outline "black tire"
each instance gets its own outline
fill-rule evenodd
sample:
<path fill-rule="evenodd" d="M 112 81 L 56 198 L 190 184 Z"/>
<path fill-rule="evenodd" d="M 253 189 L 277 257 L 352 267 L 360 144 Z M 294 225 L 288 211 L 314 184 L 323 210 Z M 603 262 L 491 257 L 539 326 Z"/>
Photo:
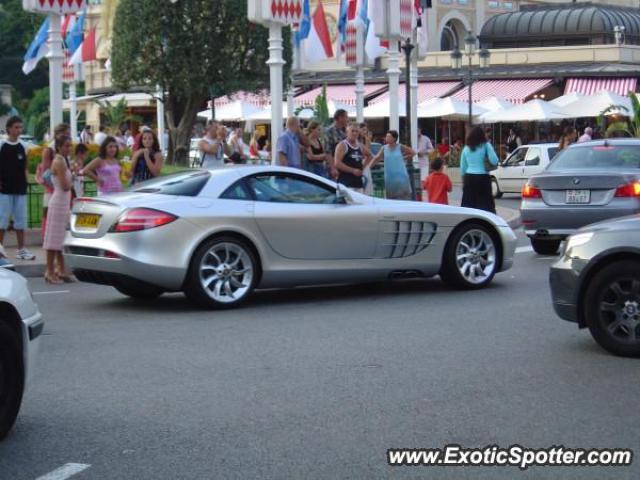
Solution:
<path fill-rule="evenodd" d="M 120 281 L 113 287 L 118 291 L 124 295 L 137 299 L 146 300 L 154 299 L 165 293 L 161 288 L 132 281 Z"/>
<path fill-rule="evenodd" d="M 491 182 L 492 180 L 492 194 L 494 198 L 498 199 L 502 198 L 503 194 L 504 193 L 500 190 L 499 185 L 496 178 L 492 176 Z"/>
<path fill-rule="evenodd" d="M 24 389 L 24 367 L 22 350 L 22 346 L 19 336 L 5 323 L 3 323 L 5 319 L 0 319 L 0 440 L 4 439 L 12 428 L 14 424 L 20 408 Z"/>
<path fill-rule="evenodd" d="M 546 240 L 531 238 L 530 240 L 533 248 L 536 253 L 542 255 L 556 255 L 560 246 L 561 240 Z"/>
<path fill-rule="evenodd" d="M 252 248 L 244 241 L 233 236 L 222 235 L 208 240 L 200 246 L 192 257 L 184 288 L 184 292 L 188 299 L 200 307 L 208 309 L 225 309 L 234 308 L 242 304 L 252 293 L 258 280 L 260 267 Z M 223 287 L 219 287 L 216 295 L 216 288 L 219 283 L 224 286 L 226 282 L 231 291 L 231 284 L 226 280 L 210 282 L 210 288 L 205 288 L 206 279 L 201 278 L 201 268 L 208 268 L 211 273 L 217 276 L 218 272 L 211 266 L 203 267 L 203 263 L 210 261 L 220 266 L 225 265 L 229 266 L 227 275 L 237 269 L 232 264 L 239 260 L 242 256 L 240 271 L 248 270 L 240 280 L 233 273 L 229 278 L 234 277 L 236 284 L 242 285 L 232 295 L 220 294 Z M 232 250 L 231 257 L 227 252 L 227 256 L 224 260 L 220 264 L 207 252 L 230 245 Z M 218 299 L 214 298 L 217 294 Z"/>
<path fill-rule="evenodd" d="M 583 299 L 583 304 L 586 324 L 596 342 L 603 348 L 614 355 L 626 357 L 640 357 L 640 261 L 634 260 L 625 260 L 612 263 L 595 274 L 591 279 L 586 289 Z M 633 312 L 632 316 L 627 314 Z"/>
<path fill-rule="evenodd" d="M 445 247 L 440 274 L 441 279 L 447 284 L 456 288 L 463 289 L 479 289 L 483 288 L 489 284 L 497 272 L 499 261 L 499 240 L 495 233 L 488 227 L 479 223 L 472 222 L 464 224 L 456 229 L 450 236 Z M 483 232 L 487 239 L 492 242 L 490 251 L 487 255 L 493 254 L 492 268 L 487 267 L 486 278 L 478 282 L 473 282 L 466 278 L 462 272 L 457 259 L 459 254 L 460 244 L 462 239 L 471 232 L 479 232 Z"/>

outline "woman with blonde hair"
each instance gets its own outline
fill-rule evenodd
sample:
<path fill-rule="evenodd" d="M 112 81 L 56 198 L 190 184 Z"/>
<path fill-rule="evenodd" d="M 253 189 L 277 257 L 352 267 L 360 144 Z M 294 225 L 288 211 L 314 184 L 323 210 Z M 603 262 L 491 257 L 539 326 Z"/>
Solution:
<path fill-rule="evenodd" d="M 321 127 L 320 123 L 316 121 L 311 121 L 306 129 L 304 133 L 309 141 L 309 145 L 306 149 L 306 156 L 307 158 L 309 171 L 315 174 L 323 177 L 327 177 L 327 170 L 326 166 L 327 156 L 325 152 L 321 140 L 320 142 Z"/>

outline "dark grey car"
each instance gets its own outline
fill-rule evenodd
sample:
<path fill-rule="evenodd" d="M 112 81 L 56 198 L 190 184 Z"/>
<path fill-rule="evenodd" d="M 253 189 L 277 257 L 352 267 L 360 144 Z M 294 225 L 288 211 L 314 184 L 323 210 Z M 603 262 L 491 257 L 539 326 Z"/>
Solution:
<path fill-rule="evenodd" d="M 578 323 L 579 328 L 588 328 L 597 343 L 610 352 L 620 356 L 640 357 L 640 216 L 634 215 L 587 226 L 568 238 L 564 253 L 551 268 L 550 281 L 554 310 L 562 319 Z"/>
<path fill-rule="evenodd" d="M 581 227 L 596 222 L 640 212 L 640 139 L 609 139 L 576 144 L 559 153 L 542 173 L 532 177 L 523 189 L 521 208 L 522 223 L 535 251 L 542 254 L 556 254 L 561 241 Z"/>

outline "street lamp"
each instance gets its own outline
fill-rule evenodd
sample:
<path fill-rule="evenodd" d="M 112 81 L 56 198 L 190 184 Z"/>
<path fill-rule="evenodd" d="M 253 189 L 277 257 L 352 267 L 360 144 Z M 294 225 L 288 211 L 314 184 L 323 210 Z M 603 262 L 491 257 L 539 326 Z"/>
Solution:
<path fill-rule="evenodd" d="M 468 66 L 463 79 L 467 85 L 468 89 L 468 122 L 471 127 L 472 123 L 472 86 L 474 81 L 473 70 L 473 58 L 476 52 L 477 37 L 472 32 L 468 31 L 464 38 L 464 53 L 457 47 L 450 53 L 452 70 L 461 70 L 463 62 L 463 56 L 467 56 Z M 481 69 L 488 68 L 490 64 L 490 51 L 483 48 L 478 51 L 478 62 Z"/>

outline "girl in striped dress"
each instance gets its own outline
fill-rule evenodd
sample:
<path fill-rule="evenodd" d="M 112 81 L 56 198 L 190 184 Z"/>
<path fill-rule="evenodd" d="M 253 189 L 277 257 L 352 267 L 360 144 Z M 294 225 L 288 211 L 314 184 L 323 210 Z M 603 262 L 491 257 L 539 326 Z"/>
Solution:
<path fill-rule="evenodd" d="M 45 276 L 47 283 L 59 284 L 65 281 L 74 281 L 73 276 L 66 274 L 62 252 L 63 244 L 70 213 L 72 178 L 68 159 L 72 145 L 70 137 L 62 135 L 55 139 L 56 154 L 51 167 L 54 190 L 49 201 L 43 247 L 46 251 L 47 262 Z M 56 262 L 59 266 L 56 272 Z"/>
<path fill-rule="evenodd" d="M 160 174 L 163 164 L 163 159 L 158 140 L 155 134 L 151 131 L 146 131 L 142 133 L 141 144 L 141 148 L 133 155 L 130 173 L 132 174 L 131 185 L 156 177 Z"/>

